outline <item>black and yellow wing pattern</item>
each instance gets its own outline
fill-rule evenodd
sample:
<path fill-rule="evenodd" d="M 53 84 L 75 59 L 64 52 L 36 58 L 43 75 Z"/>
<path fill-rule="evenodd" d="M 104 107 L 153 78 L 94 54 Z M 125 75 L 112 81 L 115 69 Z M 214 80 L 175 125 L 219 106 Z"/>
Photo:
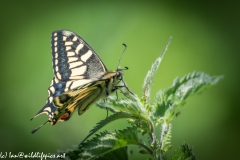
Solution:
<path fill-rule="evenodd" d="M 69 119 L 76 108 L 78 108 L 78 113 L 81 114 L 85 112 L 91 104 L 95 102 L 99 99 L 107 96 L 118 89 L 124 86 L 116 86 L 122 80 L 123 72 L 120 68 L 114 71 L 108 71 L 107 69 L 101 60 L 91 47 L 79 36 L 73 32 L 66 30 L 57 30 L 52 33 L 52 60 L 54 75 L 54 77 L 48 90 L 49 95 L 46 104 L 34 117 L 34 118 L 43 113 L 47 114 L 49 118 L 45 123 L 32 131 L 33 134 L 35 132 L 46 123 L 54 124 L 59 121 L 65 121 Z"/>

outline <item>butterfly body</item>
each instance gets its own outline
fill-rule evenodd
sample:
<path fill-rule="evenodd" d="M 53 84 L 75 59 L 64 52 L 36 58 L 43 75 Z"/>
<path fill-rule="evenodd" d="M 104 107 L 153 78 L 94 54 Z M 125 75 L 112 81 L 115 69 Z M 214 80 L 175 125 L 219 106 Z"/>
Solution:
<path fill-rule="evenodd" d="M 54 113 L 53 116 L 52 120 L 50 123 L 54 125 L 57 121 L 64 121 L 68 120 L 76 108 L 78 108 L 78 114 L 80 115 L 84 113 L 90 106 L 90 105 L 94 103 L 101 98 L 107 97 L 109 95 L 118 89 L 117 83 L 121 80 L 119 79 L 122 75 L 122 71 L 114 71 L 112 72 L 106 72 L 106 75 L 103 75 L 100 80 L 95 81 L 81 86 L 66 92 L 60 95 L 55 97 L 52 102 L 57 109 Z"/>
<path fill-rule="evenodd" d="M 49 95 L 45 106 L 36 114 L 34 118 L 42 113 L 46 113 L 49 117 L 48 121 L 44 124 L 49 123 L 53 125 L 60 121 L 65 121 L 69 119 L 77 107 L 78 109 L 78 114 L 80 115 L 84 113 L 90 106 L 92 104 L 101 98 L 106 97 L 115 91 L 124 86 L 118 86 L 118 82 L 122 81 L 123 72 L 120 68 L 114 71 L 108 71 L 107 69 L 96 53 L 94 51 L 82 38 L 73 32 L 65 30 L 59 30 L 52 33 L 52 61 L 54 73 L 54 77 L 50 86 L 48 90 Z M 32 133 L 36 132 L 41 126 L 32 131 Z"/>

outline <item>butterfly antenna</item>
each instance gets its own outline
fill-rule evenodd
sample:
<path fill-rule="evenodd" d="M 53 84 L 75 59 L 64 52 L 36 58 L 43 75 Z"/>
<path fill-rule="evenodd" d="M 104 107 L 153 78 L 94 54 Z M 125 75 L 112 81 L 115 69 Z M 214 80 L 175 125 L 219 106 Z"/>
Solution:
<path fill-rule="evenodd" d="M 122 58 L 123 54 L 125 51 L 127 47 L 126 44 L 123 43 L 122 45 L 124 46 L 124 49 L 119 59 L 118 66 L 118 70 L 120 66 L 120 62 Z"/>
<path fill-rule="evenodd" d="M 32 131 L 31 133 L 33 134 L 43 126 L 47 123 L 49 122 L 49 120 L 47 121 L 41 125 L 37 128 L 33 130 Z"/>

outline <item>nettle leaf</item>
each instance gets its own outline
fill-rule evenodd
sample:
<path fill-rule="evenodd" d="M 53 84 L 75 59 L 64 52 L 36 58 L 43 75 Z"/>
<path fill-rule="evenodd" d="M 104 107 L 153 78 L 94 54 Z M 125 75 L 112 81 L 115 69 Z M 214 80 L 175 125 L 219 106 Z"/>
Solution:
<path fill-rule="evenodd" d="M 172 86 L 164 90 L 160 90 L 155 97 L 156 101 L 155 107 L 153 109 L 154 114 L 156 117 L 160 117 L 164 116 L 167 110 L 169 109 L 173 111 L 176 107 L 176 106 L 184 104 L 186 99 L 191 95 L 195 94 L 212 85 L 216 84 L 219 80 L 223 78 L 223 76 L 211 76 L 203 72 L 193 72 L 183 77 L 182 79 L 176 78 Z"/>
<path fill-rule="evenodd" d="M 128 157 L 128 148 L 129 147 L 125 146 L 107 153 L 101 156 L 102 157 L 95 158 L 93 159 L 100 160 L 126 160 L 130 159 Z M 67 156 L 64 158 L 56 158 L 57 159 L 62 159 L 69 160 L 67 159 L 72 160 L 81 159 L 80 155 L 83 151 L 82 149 L 76 146 L 73 146 L 73 149 L 68 149 L 65 151 L 60 151 L 59 149 L 58 154 L 56 154 L 56 157 L 60 154 L 62 155 L 64 154 Z"/>
<path fill-rule="evenodd" d="M 95 159 L 98 160 L 127 160 L 129 159 L 128 152 L 128 147 L 126 146 L 127 147 L 122 147 L 120 148 L 107 153 L 102 156 L 98 158 Z"/>
<path fill-rule="evenodd" d="M 170 37 L 165 47 L 160 55 L 155 61 L 152 65 L 151 69 L 148 72 L 144 80 L 144 82 L 142 88 L 143 96 L 143 100 L 146 101 L 147 105 L 149 103 L 151 88 L 153 81 L 155 75 L 158 68 L 169 45 L 172 39 L 172 37 Z"/>
<path fill-rule="evenodd" d="M 112 151 L 113 151 L 122 147 L 124 147 L 128 145 L 142 145 L 139 139 L 138 138 L 137 128 L 133 127 L 131 128 L 129 127 L 123 130 L 108 132 L 106 131 L 101 133 L 92 139 L 85 142 L 81 144 L 81 148 L 83 152 L 80 154 L 80 158 L 85 160 L 90 159 L 94 159 Z"/>
<path fill-rule="evenodd" d="M 131 118 L 132 116 L 133 115 L 123 112 L 116 112 L 118 113 L 114 113 L 114 114 L 107 117 L 106 119 L 102 120 L 98 123 L 97 124 L 89 133 L 80 144 L 80 145 L 87 139 L 92 135 L 102 128 L 103 127 L 109 123 L 114 121 L 118 119 L 127 118 Z"/>
<path fill-rule="evenodd" d="M 67 156 L 63 158 L 64 157 L 60 158 L 55 158 L 58 159 L 63 159 L 67 160 L 70 159 L 68 160 L 78 159 L 79 157 L 79 153 L 80 155 L 81 151 L 77 145 L 73 145 L 71 149 L 64 150 L 60 150 L 56 151 L 58 152 L 58 156 L 59 155 L 65 154 Z"/>
<path fill-rule="evenodd" d="M 135 97 L 127 98 L 116 99 L 116 97 L 109 97 L 107 101 L 99 101 L 97 104 L 99 107 L 108 109 L 112 111 L 114 111 L 114 113 L 119 113 L 119 111 L 122 115 L 125 113 L 126 116 L 123 116 L 120 118 L 132 118 L 127 121 L 134 126 L 141 128 L 142 128 L 142 133 L 146 133 L 153 130 L 153 123 L 151 120 L 150 116 L 145 108 L 138 98 L 139 97 L 133 96 Z M 102 122 L 106 122 L 108 121 L 104 121 Z"/>
<path fill-rule="evenodd" d="M 113 105 L 113 101 L 118 99 L 116 98 L 118 97 L 112 96 L 108 96 L 108 98 L 103 100 L 102 99 L 97 102 L 96 105 L 100 108 L 109 110 L 114 113 L 118 112 L 122 112 L 119 110 L 114 108 Z"/>
<path fill-rule="evenodd" d="M 190 147 L 185 143 L 184 142 L 181 146 L 181 147 L 174 151 L 173 155 L 171 156 L 170 160 L 195 160 L 196 158 L 193 152 L 191 147 Z"/>
<path fill-rule="evenodd" d="M 100 100 L 97 104 L 100 108 L 104 108 L 109 109 L 109 110 L 115 112 L 113 113 L 120 112 L 124 112 L 129 113 L 133 115 L 136 115 L 143 114 L 147 115 L 146 111 L 142 104 L 141 104 L 139 99 L 136 96 L 136 99 L 127 98 L 123 98 L 119 99 L 118 98 L 113 96 L 109 96 L 106 101 L 102 100 Z"/>
<path fill-rule="evenodd" d="M 162 127 L 162 131 L 163 129 L 165 130 L 163 131 L 162 132 L 161 138 L 160 142 L 161 140 L 161 150 L 164 152 L 168 151 L 172 146 L 171 145 L 171 141 L 172 135 L 171 137 L 172 126 L 171 124 L 167 125 L 169 124 L 165 124 L 165 127 Z"/>

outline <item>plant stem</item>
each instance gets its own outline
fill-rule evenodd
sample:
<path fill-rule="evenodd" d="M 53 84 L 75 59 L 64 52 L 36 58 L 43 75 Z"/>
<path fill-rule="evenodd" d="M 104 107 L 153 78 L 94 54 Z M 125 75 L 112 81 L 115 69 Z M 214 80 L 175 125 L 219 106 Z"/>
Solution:
<path fill-rule="evenodd" d="M 163 123 L 162 126 L 161 136 L 160 141 L 160 148 L 162 148 L 163 144 L 163 140 L 167 132 L 169 127 L 167 123 Z"/>
<path fill-rule="evenodd" d="M 147 151 L 152 155 L 153 155 L 153 151 L 148 147 L 145 145 L 141 143 L 138 143 L 138 145 L 145 149 Z"/>

